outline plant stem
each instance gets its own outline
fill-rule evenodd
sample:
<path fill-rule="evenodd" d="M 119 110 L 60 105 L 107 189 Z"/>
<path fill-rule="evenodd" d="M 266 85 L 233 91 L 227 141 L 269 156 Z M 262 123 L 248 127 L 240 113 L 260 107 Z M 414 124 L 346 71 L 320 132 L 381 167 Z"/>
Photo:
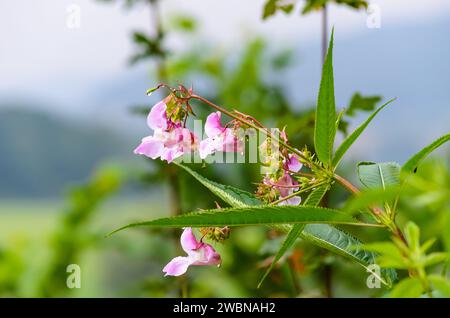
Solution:
<path fill-rule="evenodd" d="M 304 192 L 306 192 L 310 190 L 325 184 L 328 182 L 324 181 L 316 184 L 314 184 L 308 187 L 302 188 L 302 189 L 287 196 L 275 201 L 270 203 L 270 205 L 274 205 L 278 204 L 295 196 Z"/>
<path fill-rule="evenodd" d="M 207 99 L 201 96 L 195 94 L 191 94 L 190 97 L 198 100 L 221 112 L 222 112 L 230 117 L 235 119 L 256 130 L 265 134 L 274 140 L 274 141 L 279 143 L 292 152 L 301 158 L 307 161 L 312 165 L 316 166 L 316 167 L 325 171 L 325 169 L 313 162 L 309 162 L 309 160 L 298 150 L 289 145 L 275 136 L 269 132 L 267 128 L 256 125 L 252 122 L 248 121 L 237 115 L 220 106 L 215 104 Z"/>
<path fill-rule="evenodd" d="M 350 182 L 344 178 L 336 174 L 333 175 L 334 179 L 347 189 L 350 192 L 354 194 L 356 194 L 360 193 L 360 190 Z"/>

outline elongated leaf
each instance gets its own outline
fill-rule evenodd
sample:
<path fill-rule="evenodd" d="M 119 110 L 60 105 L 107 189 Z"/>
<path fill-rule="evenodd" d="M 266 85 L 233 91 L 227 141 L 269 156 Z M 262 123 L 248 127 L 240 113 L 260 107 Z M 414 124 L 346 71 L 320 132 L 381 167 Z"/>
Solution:
<path fill-rule="evenodd" d="M 391 99 L 376 110 L 351 134 L 347 137 L 337 149 L 333 158 L 333 167 L 337 167 L 337 166 L 344 155 L 365 129 L 377 114 L 385 107 L 395 100 L 396 99 Z"/>
<path fill-rule="evenodd" d="M 405 173 L 409 173 L 413 172 L 421 161 L 433 151 L 440 146 L 450 140 L 450 134 L 447 134 L 437 139 L 410 158 L 402 167 L 401 171 Z"/>
<path fill-rule="evenodd" d="M 305 224 L 296 224 L 292 226 L 292 227 L 286 237 L 277 253 L 274 258 L 271 264 L 261 279 L 257 287 L 258 289 L 265 279 L 275 266 L 276 264 L 286 252 L 288 250 L 291 248 L 303 230 Z M 329 186 L 322 186 L 312 191 L 305 202 L 304 206 L 317 206 L 327 191 Z"/>
<path fill-rule="evenodd" d="M 300 236 L 304 239 L 314 243 L 319 246 L 353 261 L 359 264 L 367 270 L 370 265 L 375 264 L 376 254 L 365 250 L 362 248 L 363 244 L 358 239 L 347 233 L 332 226 L 325 224 L 309 224 L 304 227 L 302 234 Z M 378 277 L 383 284 L 390 286 L 398 278 L 394 269 L 381 269 L 381 277 Z"/>
<path fill-rule="evenodd" d="M 216 209 L 200 212 L 190 213 L 179 215 L 174 217 L 162 218 L 143 222 L 133 223 L 123 227 L 113 232 L 114 233 L 121 230 L 132 227 L 199 227 L 232 226 L 265 225 L 308 223 L 320 223 L 343 224 L 365 226 L 371 226 L 372 225 L 359 222 L 346 214 L 336 210 L 316 207 L 294 206 L 257 206 L 253 207 Z"/>
<path fill-rule="evenodd" d="M 362 253 L 361 250 L 362 243 L 358 240 L 350 235 L 332 226 L 324 224 L 316 224 L 313 226 L 306 226 L 303 230 L 301 237 L 306 240 L 325 249 L 354 261 L 366 268 L 374 262 L 376 254 L 369 252 Z M 209 180 L 200 176 L 204 185 L 208 184 L 207 188 L 217 195 L 222 191 L 225 186 Z M 389 285 L 397 279 L 395 270 L 389 269 L 381 271 L 383 276 L 382 282 Z M 240 198 L 232 196 L 226 195 L 221 198 L 227 203 L 234 207 L 241 207 L 235 202 Z M 305 202 L 311 205 L 322 197 L 318 195 L 312 195 L 320 193 L 315 191 L 310 194 Z M 276 228 L 286 232 L 290 231 L 289 226 L 276 226 Z M 261 202 L 254 196 L 252 202 Z M 190 173 L 194 172 L 190 169 L 186 169 Z M 246 204 L 242 200 L 240 204 Z M 195 173 L 194 177 L 199 174 Z M 256 206 L 261 204 L 255 203 Z"/>
<path fill-rule="evenodd" d="M 206 187 L 225 202 L 229 204 L 233 207 L 246 207 L 258 205 L 263 203 L 259 200 L 252 194 L 243 190 L 230 186 L 221 184 L 207 179 L 191 169 L 181 164 L 176 164 L 185 170 Z"/>
<path fill-rule="evenodd" d="M 334 32 L 333 30 L 331 37 L 326 58 L 324 62 L 317 103 L 314 137 L 314 141 L 315 151 L 320 161 L 327 165 L 331 163 L 332 152 L 336 130 L 336 115 L 334 89 L 333 64 L 333 44 Z"/>
<path fill-rule="evenodd" d="M 371 188 L 380 188 L 385 189 L 390 186 L 394 186 L 399 184 L 400 167 L 397 163 L 391 162 L 383 163 L 363 162 L 358 164 L 358 173 L 360 180 L 366 187 Z"/>

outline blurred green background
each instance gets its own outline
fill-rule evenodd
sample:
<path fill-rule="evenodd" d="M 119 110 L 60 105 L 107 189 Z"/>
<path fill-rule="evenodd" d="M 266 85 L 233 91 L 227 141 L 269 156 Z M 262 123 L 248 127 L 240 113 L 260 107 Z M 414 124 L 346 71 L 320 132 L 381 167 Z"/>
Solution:
<path fill-rule="evenodd" d="M 279 12 L 266 20 L 262 18 L 266 1 L 224 1 L 213 4 L 199 0 L 188 3 L 180 1 L 51 1 L 37 5 L 21 1 L 0 4 L 0 169 L 0 296 L 27 297 L 156 297 L 179 296 L 181 288 L 187 285 L 190 297 L 349 297 L 382 296 L 385 291 L 366 288 L 364 268 L 300 241 L 260 289 L 255 286 L 282 240 L 278 233 L 255 227 L 233 229 L 230 241 L 215 246 L 224 260 L 221 268 L 198 267 L 190 269 L 187 278 L 162 278 L 161 268 L 180 251 L 176 250 L 178 232 L 130 230 L 105 239 L 104 234 L 128 222 L 216 206 L 215 198 L 185 173 L 158 161 L 154 162 L 132 155 L 132 150 L 148 132 L 144 116 L 161 95 L 146 97 L 145 90 L 160 81 L 193 85 L 198 93 L 221 105 L 253 115 L 270 127 L 287 127 L 291 142 L 301 148 L 304 144 L 312 148 L 313 110 L 321 69 L 321 11 L 300 15 L 301 0 L 289 15 Z M 328 6 L 328 25 L 336 27 L 335 74 L 338 107 L 347 107 L 340 136 L 351 130 L 383 99 L 399 97 L 394 106 L 381 114 L 351 151 L 341 172 L 356 183 L 355 162 L 360 161 L 403 161 L 437 136 L 448 132 L 450 116 L 450 73 L 448 31 L 450 26 L 447 1 L 376 1 L 381 10 L 381 29 L 367 28 L 368 14 L 365 9 L 333 4 Z M 412 219 L 421 226 L 424 238 L 438 237 L 435 249 L 450 250 L 450 206 L 449 148 L 444 146 L 418 173 L 410 184 L 411 194 L 401 202 L 401 217 Z M 195 167 L 211 179 L 253 191 L 260 178 L 258 167 L 252 165 Z M 81 266 L 82 289 L 67 289 L 66 266 L 73 263 Z M 387 238 L 381 231 L 347 229 L 367 241 Z M 347 195 L 336 186 L 327 199 L 330 206 L 339 207 Z M 78 11 L 81 26 L 73 28 L 67 24 Z M 207 110 L 197 106 L 196 115 L 204 116 Z M 36 37 L 26 36 L 33 29 Z"/>

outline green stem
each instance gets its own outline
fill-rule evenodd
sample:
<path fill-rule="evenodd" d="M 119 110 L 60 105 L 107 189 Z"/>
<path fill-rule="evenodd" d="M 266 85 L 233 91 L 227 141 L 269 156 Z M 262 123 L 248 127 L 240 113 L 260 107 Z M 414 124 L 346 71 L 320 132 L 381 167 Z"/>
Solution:
<path fill-rule="evenodd" d="M 275 201 L 271 202 L 270 205 L 276 205 L 282 202 L 298 195 L 299 194 L 306 192 L 313 189 L 314 188 L 318 187 L 327 183 L 328 182 L 324 181 L 316 184 L 314 184 L 308 187 L 302 188 L 302 189 L 287 196 Z"/>

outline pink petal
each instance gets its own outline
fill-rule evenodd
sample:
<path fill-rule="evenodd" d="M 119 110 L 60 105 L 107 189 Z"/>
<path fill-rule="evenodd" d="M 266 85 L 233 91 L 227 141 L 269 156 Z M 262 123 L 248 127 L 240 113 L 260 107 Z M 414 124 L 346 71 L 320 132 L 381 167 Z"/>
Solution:
<path fill-rule="evenodd" d="M 220 254 L 216 252 L 216 251 L 211 245 L 207 244 L 206 243 L 204 248 L 205 250 L 205 254 L 206 260 L 205 265 L 217 265 L 221 264 L 221 258 Z"/>
<path fill-rule="evenodd" d="M 186 272 L 188 268 L 192 263 L 191 259 L 188 257 L 182 257 L 178 256 L 173 259 L 164 267 L 162 271 L 165 273 L 165 276 L 179 276 L 185 273 L 187 273 Z"/>
<path fill-rule="evenodd" d="M 197 249 L 199 243 L 193 233 L 192 228 L 188 227 L 186 228 L 185 228 L 182 234 L 180 239 L 181 245 L 184 251 L 189 254 L 190 251 Z"/>
<path fill-rule="evenodd" d="M 296 155 L 291 154 L 289 155 L 289 159 L 287 162 L 287 166 L 288 170 L 295 172 L 297 172 L 302 168 L 302 164 L 298 159 Z"/>
<path fill-rule="evenodd" d="M 162 100 L 152 107 L 152 108 L 147 118 L 147 123 L 150 128 L 154 130 L 159 129 L 166 130 L 168 126 L 167 119 L 167 113 L 166 115 L 167 106 Z"/>
<path fill-rule="evenodd" d="M 157 139 L 152 136 L 149 136 L 142 139 L 141 143 L 134 151 L 135 154 L 141 154 L 151 158 L 154 159 L 158 158 L 163 152 L 164 146 L 162 141 Z"/>
<path fill-rule="evenodd" d="M 300 204 L 301 202 L 301 197 L 297 196 L 290 198 L 281 202 L 278 204 L 279 206 L 290 205 L 296 206 Z M 280 198 L 281 200 L 281 197 Z"/>
<path fill-rule="evenodd" d="M 283 177 L 278 180 L 277 185 L 281 185 L 278 188 L 281 197 L 285 197 L 291 194 L 295 189 L 296 188 L 291 188 L 289 187 L 295 185 L 295 184 L 290 175 L 286 173 L 285 173 Z"/>
<path fill-rule="evenodd" d="M 208 138 L 206 139 L 201 141 L 199 147 L 199 155 L 201 159 L 205 159 L 208 155 L 213 153 L 214 151 L 215 153 L 215 147 L 214 142 L 212 139 Z"/>
<path fill-rule="evenodd" d="M 171 162 L 179 157 L 180 157 L 185 153 L 181 150 L 183 149 L 177 145 L 174 146 L 169 148 L 165 147 L 162 152 L 161 155 L 161 160 L 165 160 L 169 163 L 171 163 Z"/>
<path fill-rule="evenodd" d="M 235 152 L 239 151 L 242 145 L 238 145 L 241 143 L 239 143 L 237 138 L 234 134 L 232 129 L 228 128 L 223 132 L 223 142 L 222 146 L 220 150 L 224 152 Z"/>
<path fill-rule="evenodd" d="M 205 125 L 205 131 L 206 135 L 210 138 L 212 138 L 218 135 L 224 131 L 224 129 L 221 125 L 220 118 L 221 120 L 221 112 L 217 111 L 217 112 L 212 113 L 207 117 Z"/>

